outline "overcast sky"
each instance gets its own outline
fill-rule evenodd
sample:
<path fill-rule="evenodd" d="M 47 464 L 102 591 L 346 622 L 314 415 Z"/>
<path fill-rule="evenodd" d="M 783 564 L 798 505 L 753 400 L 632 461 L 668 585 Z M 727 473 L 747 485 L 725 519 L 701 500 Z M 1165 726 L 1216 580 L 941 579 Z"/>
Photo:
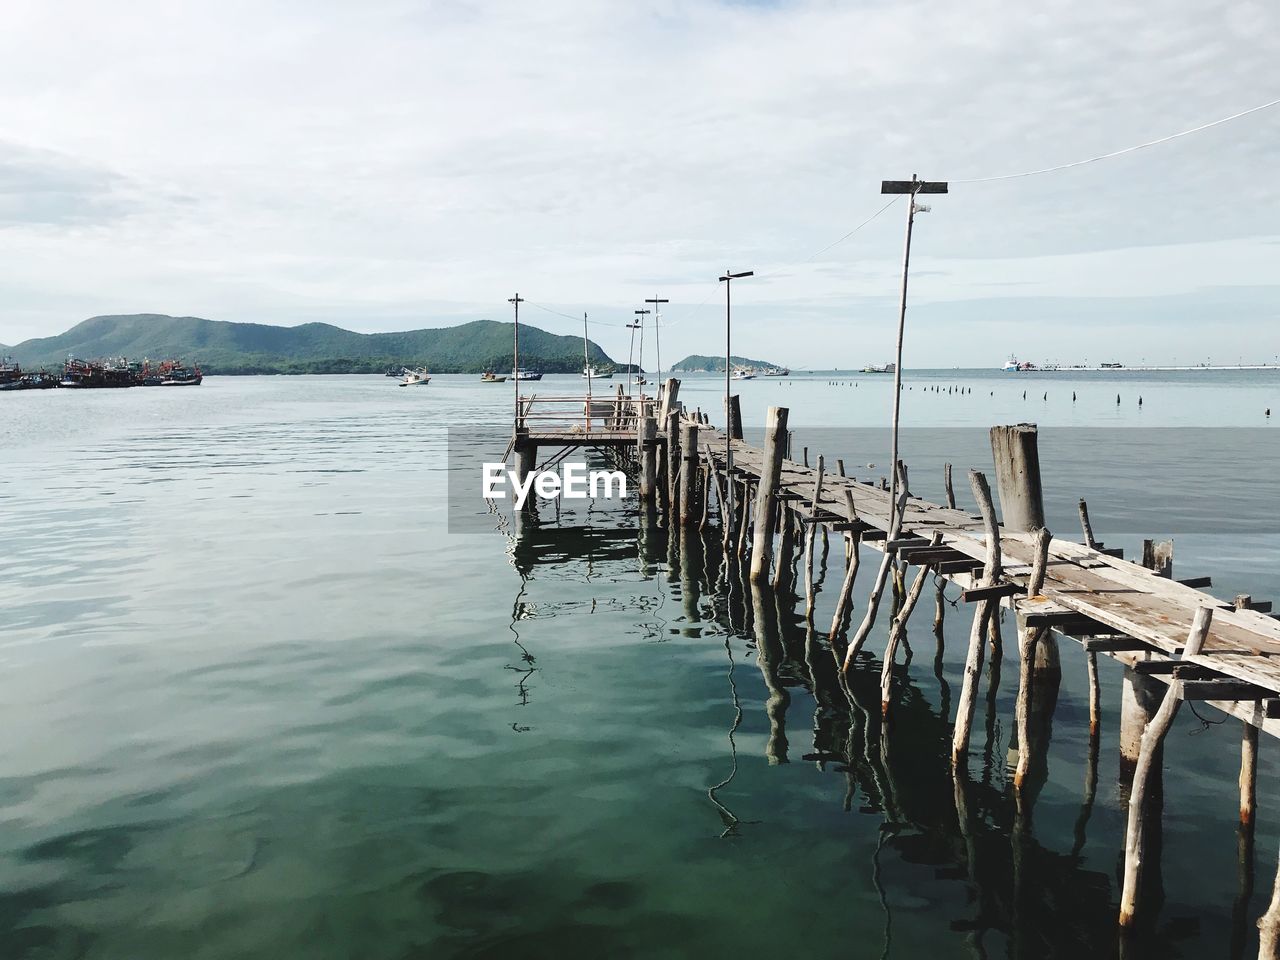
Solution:
<path fill-rule="evenodd" d="M 714 277 L 727 268 L 760 274 L 735 286 L 735 352 L 798 366 L 847 366 L 891 358 L 905 209 L 901 201 L 844 243 L 818 253 L 880 207 L 879 180 L 918 175 L 954 184 L 916 224 L 907 365 L 997 365 L 1011 352 L 1033 360 L 1273 360 L 1280 351 L 1280 107 L 1118 159 L 1045 176 L 983 184 L 954 181 L 1041 168 L 1153 139 L 1280 97 L 1280 5 L 1272 1 L 1117 3 L 1113 0 L 872 0 L 858 3 L 570 2 L 350 2 L 5 0 L 0 22 L 0 343 L 54 334 L 95 313 L 156 312 L 290 325 L 319 319 L 366 332 L 507 318 L 514 291 L 530 299 L 524 318 L 554 332 L 579 333 L 581 325 L 540 308 L 593 317 L 593 335 L 614 357 L 627 356 L 626 320 L 645 297 L 671 298 L 662 336 L 664 358 L 723 349 L 723 293 Z"/>

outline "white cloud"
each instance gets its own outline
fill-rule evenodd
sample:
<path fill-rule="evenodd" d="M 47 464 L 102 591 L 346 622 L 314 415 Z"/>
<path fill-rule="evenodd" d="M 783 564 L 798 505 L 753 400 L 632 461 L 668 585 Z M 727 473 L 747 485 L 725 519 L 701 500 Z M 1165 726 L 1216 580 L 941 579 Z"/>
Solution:
<path fill-rule="evenodd" d="M 1040 167 L 1167 134 L 1274 97 L 1261 83 L 1280 56 L 1280 7 L 1243 1 L 1215 11 L 1175 2 L 1131 6 L 1098 0 L 857 3 L 457 3 L 92 3 L 8 3 L 0 16 L 0 141 L 22 154 L 21 202 L 0 207 L 0 341 L 55 332 L 91 313 L 150 310 L 282 323 L 322 318 L 367 331 L 505 314 L 513 290 L 554 308 L 620 323 L 640 298 L 660 292 L 674 301 L 663 353 L 710 351 L 718 345 L 716 272 L 731 266 L 774 275 L 741 287 L 742 346 L 800 364 L 880 360 L 892 319 L 901 237 L 901 204 L 841 247 L 805 261 L 879 205 L 879 179 L 917 174 L 957 179 Z M 1280 108 L 1153 150 L 1043 178 L 955 187 L 919 225 L 914 303 L 922 324 L 972 316 L 973 304 L 1086 298 L 1093 309 L 1114 309 L 1113 335 L 1121 352 L 1145 342 L 1146 304 L 1217 303 L 1224 287 L 1261 353 L 1276 353 L 1277 292 L 1270 271 L 1278 194 L 1270 176 L 1280 149 Z M 920 363 L 984 362 L 1007 348 L 994 330 L 952 346 L 933 336 L 912 344 Z M 600 325 L 605 348 L 626 353 L 620 329 Z M 570 332 L 571 322 L 533 311 L 550 328 Z"/>

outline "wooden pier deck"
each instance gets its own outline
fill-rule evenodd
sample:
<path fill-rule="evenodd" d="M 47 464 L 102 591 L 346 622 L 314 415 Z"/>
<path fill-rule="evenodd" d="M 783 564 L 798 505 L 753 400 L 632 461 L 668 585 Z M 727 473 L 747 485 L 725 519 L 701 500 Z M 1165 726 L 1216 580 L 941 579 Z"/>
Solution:
<path fill-rule="evenodd" d="M 1144 659 L 1163 660 L 1181 657 L 1198 608 L 1213 608 L 1214 616 L 1203 648 L 1185 662 L 1212 672 L 1217 679 L 1239 681 L 1241 699 L 1212 698 L 1213 704 L 1280 738 L 1280 638 L 1280 622 L 1265 612 L 1236 608 L 1210 594 L 1081 543 L 1056 536 L 1050 541 L 1044 586 L 1034 598 L 1024 596 L 1034 557 L 1032 534 L 1001 529 L 1003 605 L 1014 607 L 1030 624 L 1044 626 L 1083 642 L 1101 635 L 1133 639 L 1132 648 L 1098 650 L 1129 664 Z M 814 501 L 818 469 L 783 458 L 776 494 L 789 508 L 835 532 L 859 531 L 861 543 L 882 551 L 890 524 L 890 493 L 873 482 L 824 472 L 818 502 Z M 965 587 L 975 586 L 987 551 L 982 517 L 915 497 L 908 498 L 895 551 L 908 565 L 928 561 L 938 574 Z M 597 413 L 589 427 L 576 421 L 568 426 L 532 421 L 524 440 L 539 449 L 572 447 L 635 448 L 639 440 L 636 416 L 624 416 L 625 426 L 601 418 L 611 400 L 594 400 Z M 716 472 L 724 472 L 725 433 L 684 412 L 679 422 L 698 426 L 698 461 Z M 765 472 L 766 451 L 737 439 L 731 441 L 735 481 L 758 486 Z M 656 442 L 667 445 L 667 431 L 656 417 Z M 1173 674 L 1149 667 L 1156 678 L 1171 679 Z M 658 400 L 645 400 L 644 410 L 656 412 Z M 1275 698 L 1275 707 L 1258 706 Z M 941 542 L 929 547 L 935 533 Z"/>
<path fill-rule="evenodd" d="M 896 645 L 930 575 L 959 585 L 974 612 L 952 743 L 953 774 L 958 784 L 965 773 L 976 691 L 988 642 L 994 658 L 1003 655 L 993 611 L 1001 605 L 1016 611 L 1018 631 L 1017 768 L 1013 783 L 1020 813 L 1029 812 L 1031 800 L 1023 796 L 1024 775 L 1042 762 L 1047 743 L 1029 720 L 1033 704 L 1054 703 L 1061 670 L 1054 634 L 1077 640 L 1086 651 L 1090 685 L 1090 765 L 1096 771 L 1100 693 L 1096 664 L 1098 653 L 1123 663 L 1125 691 L 1119 734 L 1121 757 L 1132 771 L 1119 923 L 1125 933 L 1135 929 L 1147 820 L 1160 817 L 1160 805 L 1148 802 L 1148 784 L 1159 783 L 1163 741 L 1183 700 L 1207 703 L 1242 721 L 1240 792 L 1241 850 L 1252 845 L 1259 732 L 1280 738 L 1280 623 L 1267 604 L 1240 597 L 1230 604 L 1198 588 L 1211 584 L 1209 576 L 1182 583 L 1172 578 L 1172 543 L 1136 564 L 1095 543 L 1081 502 L 1083 544 L 1045 531 L 1035 425 L 993 426 L 992 453 L 1004 522 L 999 523 L 986 476 L 976 469 L 969 474 L 978 514 L 910 496 L 906 465 L 896 465 L 896 480 L 909 489 L 894 495 L 883 481 L 861 480 L 790 458 L 785 408 L 771 408 L 762 448 L 744 443 L 735 401 L 730 398 L 726 430 L 713 429 L 707 416 L 677 404 L 679 381 L 668 379 L 657 399 L 617 394 L 600 399 L 552 398 L 559 409 L 539 409 L 533 396 L 520 404 L 511 446 L 521 474 L 537 468 L 539 449 L 556 448 L 546 463 L 554 464 L 573 448 L 595 448 L 636 473 L 646 509 L 665 502 L 669 525 L 706 528 L 714 499 L 726 560 L 749 553 L 752 591 L 788 581 L 803 547 L 808 623 L 813 627 L 812 553 L 815 533 L 847 538 L 845 576 L 828 640 L 844 676 L 875 624 L 880 598 L 892 569 L 895 599 L 882 666 L 882 710 L 890 716 Z M 881 552 L 881 561 L 858 633 L 848 639 L 847 605 L 863 544 Z M 1264 958 L 1280 958 L 1280 874 L 1271 906 L 1260 920 Z M 920 569 L 908 591 L 905 586 L 910 566 Z M 947 466 L 948 504 L 955 502 Z"/>

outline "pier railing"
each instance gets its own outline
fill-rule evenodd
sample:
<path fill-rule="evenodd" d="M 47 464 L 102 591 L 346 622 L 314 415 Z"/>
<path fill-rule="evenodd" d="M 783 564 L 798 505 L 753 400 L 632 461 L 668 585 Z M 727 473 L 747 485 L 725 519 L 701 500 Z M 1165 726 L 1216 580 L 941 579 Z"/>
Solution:
<path fill-rule="evenodd" d="M 515 425 L 517 432 L 532 434 L 564 434 L 587 438 L 603 435 L 614 437 L 621 433 L 635 433 L 640 418 L 647 415 L 656 416 L 660 402 L 659 397 L 631 396 L 619 392 L 611 394 L 588 396 L 545 395 L 533 394 L 519 397 L 518 412 Z"/>

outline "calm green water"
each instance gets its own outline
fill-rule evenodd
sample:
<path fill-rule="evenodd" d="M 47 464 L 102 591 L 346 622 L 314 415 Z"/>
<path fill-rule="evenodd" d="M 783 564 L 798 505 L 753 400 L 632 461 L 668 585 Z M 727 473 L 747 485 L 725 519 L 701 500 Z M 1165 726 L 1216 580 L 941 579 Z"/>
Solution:
<path fill-rule="evenodd" d="M 1015 838 L 1006 767 L 1018 670 L 998 665 L 983 688 L 968 787 L 959 817 L 946 758 L 969 612 L 949 608 L 941 662 L 923 603 L 894 726 L 883 736 L 876 715 L 882 622 L 854 682 L 866 715 L 837 693 L 829 652 L 809 635 L 793 596 L 751 595 L 711 547 L 638 526 L 634 512 L 604 503 L 528 525 L 520 539 L 500 516 L 480 536 L 447 533 L 445 427 L 505 425 L 511 389 L 448 376 L 409 391 L 382 377 L 210 378 L 198 389 L 7 394 L 0 403 L 0 823 L 0 956 L 18 958 L 644 956 L 1111 956 L 1123 820 L 1116 747 L 1119 668 L 1103 663 L 1105 717 L 1094 801 L 1086 804 L 1087 708 L 1083 655 L 1067 643 L 1046 774 L 1029 837 Z M 1088 496 L 1100 537 L 1131 552 L 1143 536 L 1176 536 L 1178 575 L 1213 574 L 1219 595 L 1275 596 L 1280 559 L 1275 523 L 1277 449 L 1280 379 L 1276 374 L 1008 375 L 952 371 L 907 376 L 908 449 L 917 493 L 937 495 L 941 463 L 992 422 L 1040 421 L 1051 526 L 1073 536 L 1075 498 Z M 1269 897 L 1277 850 L 1276 751 L 1263 742 L 1256 888 L 1241 895 L 1235 826 L 1239 725 L 1204 726 L 1183 710 L 1167 751 L 1158 917 L 1138 956 L 1252 956 L 1252 923 Z M 888 413 L 890 378 L 818 376 L 741 384 L 746 422 L 759 425 L 770 402 L 790 405 L 797 444 L 825 438 L 859 476 L 881 473 L 888 453 L 831 428 L 880 426 Z M 681 397 L 718 414 L 721 380 L 688 378 Z M 844 555 L 833 540 L 816 621 L 827 622 Z M 547 378 L 545 392 L 580 389 L 580 379 Z M 1207 477 L 1221 496 L 1195 495 Z"/>

